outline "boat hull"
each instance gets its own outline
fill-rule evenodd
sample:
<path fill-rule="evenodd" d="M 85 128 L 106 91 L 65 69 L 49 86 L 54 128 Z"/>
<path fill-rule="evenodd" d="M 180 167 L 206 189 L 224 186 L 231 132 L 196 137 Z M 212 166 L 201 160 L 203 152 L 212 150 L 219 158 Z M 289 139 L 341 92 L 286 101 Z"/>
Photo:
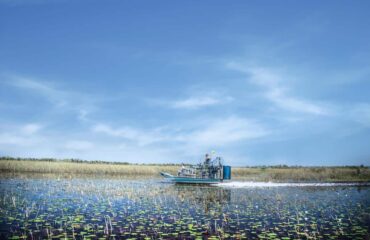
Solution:
<path fill-rule="evenodd" d="M 203 178 L 199 178 L 181 177 L 173 176 L 173 175 L 166 173 L 161 173 L 161 175 L 170 181 L 175 183 L 184 184 L 214 184 L 222 182 L 222 179 L 217 179 Z"/>
<path fill-rule="evenodd" d="M 215 184 L 223 181 L 220 179 L 211 179 L 193 178 L 175 177 L 174 177 L 170 179 L 172 182 L 182 184 L 180 183 L 189 184 Z"/>

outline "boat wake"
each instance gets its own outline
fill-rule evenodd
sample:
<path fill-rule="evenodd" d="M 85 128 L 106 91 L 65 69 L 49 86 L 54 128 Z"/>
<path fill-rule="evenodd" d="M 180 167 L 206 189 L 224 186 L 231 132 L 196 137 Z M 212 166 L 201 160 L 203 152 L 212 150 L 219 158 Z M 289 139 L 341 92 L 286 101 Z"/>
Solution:
<path fill-rule="evenodd" d="M 217 186 L 231 188 L 256 188 L 275 187 L 323 187 L 350 186 L 370 186 L 370 183 L 287 183 L 265 182 L 240 182 L 235 181 L 231 182 L 228 182 L 218 183 Z"/>

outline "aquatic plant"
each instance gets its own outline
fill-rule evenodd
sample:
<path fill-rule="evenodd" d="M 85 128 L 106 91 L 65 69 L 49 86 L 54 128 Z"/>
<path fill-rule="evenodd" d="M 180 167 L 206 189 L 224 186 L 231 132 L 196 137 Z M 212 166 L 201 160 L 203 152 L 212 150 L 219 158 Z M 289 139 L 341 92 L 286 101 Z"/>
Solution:
<path fill-rule="evenodd" d="M 209 187 L 165 184 L 155 180 L 82 179 L 69 179 L 9 178 L 0 180 L 0 238 L 20 239 L 24 238 L 37 239 L 172 239 L 251 239 L 363 239 L 369 238 L 370 214 L 370 188 L 349 186 L 345 187 L 287 187 L 239 188 Z"/>

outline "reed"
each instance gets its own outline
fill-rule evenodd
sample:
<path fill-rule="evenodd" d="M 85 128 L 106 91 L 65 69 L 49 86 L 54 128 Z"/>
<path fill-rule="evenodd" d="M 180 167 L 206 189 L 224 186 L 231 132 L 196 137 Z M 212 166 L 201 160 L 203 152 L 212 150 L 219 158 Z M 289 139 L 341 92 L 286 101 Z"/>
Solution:
<path fill-rule="evenodd" d="M 147 165 L 125 164 L 103 163 L 104 162 L 93 163 L 81 161 L 77 162 L 65 161 L 51 161 L 29 160 L 0 160 L 0 172 L 5 173 L 31 173 L 54 174 L 76 174 L 112 176 L 123 176 L 134 177 L 138 176 L 149 177 L 159 177 L 159 171 L 167 172 L 172 174 L 176 174 L 179 166 L 175 165 Z M 232 178 L 235 180 L 252 181 L 305 182 L 370 182 L 370 171 L 369 167 L 277 167 L 234 167 L 232 170 Z"/>
<path fill-rule="evenodd" d="M 0 172 L 17 173 L 44 173 L 67 174 L 79 174 L 102 175 L 114 175 L 135 176 L 140 175 L 149 176 L 153 176 L 158 175 L 162 171 L 168 172 L 174 174 L 177 172 L 178 166 L 147 165 L 123 165 L 117 164 L 95 163 L 75 162 L 53 161 L 22 160 L 18 161 L 10 160 L 0 160 Z"/>
<path fill-rule="evenodd" d="M 350 166 L 352 167 L 286 167 L 278 168 L 274 167 L 252 168 L 233 168 L 233 178 L 240 179 L 255 181 L 280 181 L 303 182 L 310 182 L 308 181 L 317 182 L 366 182 L 370 181 L 370 169 L 367 167 L 356 167 Z"/>

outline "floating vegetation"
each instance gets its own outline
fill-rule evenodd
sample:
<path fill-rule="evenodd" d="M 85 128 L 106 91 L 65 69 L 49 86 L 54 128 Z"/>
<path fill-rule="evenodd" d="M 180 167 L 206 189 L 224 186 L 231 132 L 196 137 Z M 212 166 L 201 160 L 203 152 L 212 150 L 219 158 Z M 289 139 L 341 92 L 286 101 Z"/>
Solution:
<path fill-rule="evenodd" d="M 7 239 L 252 239 L 370 239 L 370 186 L 325 186 L 237 188 L 193 186 L 165 184 L 155 180 L 83 179 L 31 179 L 12 178 L 0 180 L 0 239 Z"/>

